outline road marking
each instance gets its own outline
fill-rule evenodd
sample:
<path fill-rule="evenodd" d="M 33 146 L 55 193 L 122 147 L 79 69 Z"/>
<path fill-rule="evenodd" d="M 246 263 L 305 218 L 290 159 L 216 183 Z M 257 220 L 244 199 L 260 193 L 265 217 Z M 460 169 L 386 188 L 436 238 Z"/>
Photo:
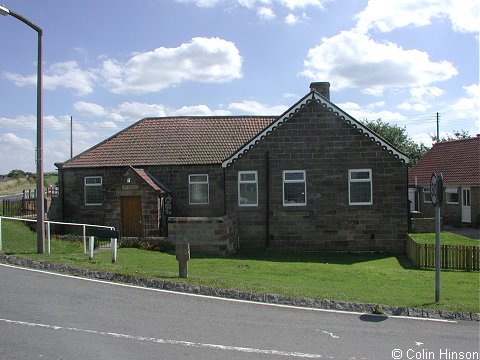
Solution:
<path fill-rule="evenodd" d="M 0 263 L 0 266 L 26 271 L 42 273 L 60 277 L 62 277 L 84 281 L 99 283 L 122 287 L 137 289 L 147 291 L 151 291 L 179 295 L 184 296 L 195 297 L 220 301 L 243 303 L 250 304 L 291 309 L 307 311 L 321 312 L 348 315 L 355 315 L 359 316 L 363 315 L 374 316 L 380 316 L 384 318 L 413 320 L 449 323 L 457 324 L 458 322 L 454 320 L 405 316 L 389 315 L 379 315 L 367 313 L 339 310 L 304 307 L 291 305 L 268 303 L 259 302 L 247 300 L 235 299 L 212 296 L 199 294 L 195 294 L 183 292 L 161 289 L 108 281 L 106 280 L 94 279 L 58 273 L 37 269 L 28 268 L 7 264 Z"/>
<path fill-rule="evenodd" d="M 21 326 L 36 327 L 58 331 L 71 332 L 77 332 L 86 334 L 90 334 L 137 341 L 179 346 L 199 348 L 216 350 L 258 354 L 279 356 L 301 358 L 323 358 L 323 355 L 297 352 L 292 352 L 269 349 L 261 349 L 246 347 L 224 345 L 203 343 L 187 341 L 156 338 L 150 337 L 136 336 L 112 332 L 100 331 L 95 330 L 44 324 L 5 319 L 0 318 L 0 322 Z"/>
<path fill-rule="evenodd" d="M 340 337 L 336 335 L 331 332 L 330 332 L 323 330 L 321 332 L 328 335 L 334 339 L 338 339 Z M 316 331 L 321 331 L 318 329 L 316 329 Z"/>

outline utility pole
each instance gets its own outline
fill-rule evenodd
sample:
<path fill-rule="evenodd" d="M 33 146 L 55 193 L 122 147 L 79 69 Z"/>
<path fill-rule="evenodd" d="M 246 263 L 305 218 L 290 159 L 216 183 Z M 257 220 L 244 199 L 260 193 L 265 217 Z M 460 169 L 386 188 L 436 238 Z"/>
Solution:
<path fill-rule="evenodd" d="M 70 144 L 71 142 L 70 151 L 70 158 L 73 158 L 73 118 L 74 117 L 70 116 Z"/>
<path fill-rule="evenodd" d="M 437 143 L 440 142 L 440 138 L 439 125 L 439 112 L 436 112 L 436 117 L 437 135 L 436 141 Z"/>

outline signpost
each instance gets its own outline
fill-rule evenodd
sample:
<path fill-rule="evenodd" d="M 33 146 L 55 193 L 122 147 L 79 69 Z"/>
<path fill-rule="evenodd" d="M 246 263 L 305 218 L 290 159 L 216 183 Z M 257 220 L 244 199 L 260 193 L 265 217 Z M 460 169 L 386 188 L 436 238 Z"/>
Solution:
<path fill-rule="evenodd" d="M 440 172 L 440 174 L 433 173 L 431 178 L 430 189 L 431 194 L 432 204 L 435 208 L 435 234 L 436 232 L 435 242 L 435 302 L 439 304 L 440 298 L 440 255 L 441 251 L 440 244 L 440 223 L 441 215 L 440 208 L 443 203 L 443 176 Z"/>

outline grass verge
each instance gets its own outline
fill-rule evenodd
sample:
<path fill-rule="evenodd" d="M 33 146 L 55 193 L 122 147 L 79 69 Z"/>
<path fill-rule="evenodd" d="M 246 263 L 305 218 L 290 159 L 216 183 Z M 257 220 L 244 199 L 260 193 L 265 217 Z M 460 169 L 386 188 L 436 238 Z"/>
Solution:
<path fill-rule="evenodd" d="M 36 179 L 32 178 L 29 179 L 25 178 L 18 178 L 20 179 L 11 180 L 5 183 L 0 183 L 0 195 L 11 195 L 15 194 L 20 193 L 25 189 L 32 189 L 36 188 Z M 44 174 L 44 185 L 47 187 L 51 185 L 55 185 L 58 181 L 58 175 L 54 174 Z"/>
<path fill-rule="evenodd" d="M 479 293 L 479 273 L 452 271 L 441 271 L 441 301 L 438 305 L 434 303 L 435 279 L 435 271 L 413 269 L 407 257 L 376 254 L 289 253 L 256 252 L 237 254 L 228 258 L 224 258 L 194 253 L 189 263 L 189 279 L 178 279 L 178 266 L 174 254 L 154 252 L 136 249 L 119 249 L 117 263 L 112 265 L 110 251 L 98 251 L 91 262 L 83 252 L 83 245 L 79 242 L 60 240 L 52 240 L 52 255 L 36 255 L 36 235 L 19 222 L 4 221 L 4 253 L 16 255 L 53 263 L 62 263 L 89 269 L 178 282 L 185 282 L 220 288 L 276 294 L 293 297 L 303 297 L 365 303 L 375 303 L 396 306 L 430 308 L 457 311 L 480 312 Z"/>
<path fill-rule="evenodd" d="M 448 232 L 444 231 L 446 232 L 441 232 L 440 237 L 440 241 L 441 245 L 471 246 L 480 246 L 480 242 L 476 240 L 463 236 L 453 233 Z M 435 239 L 436 233 L 413 233 L 415 234 L 410 234 L 411 238 L 418 243 L 423 244 L 435 244 Z"/>

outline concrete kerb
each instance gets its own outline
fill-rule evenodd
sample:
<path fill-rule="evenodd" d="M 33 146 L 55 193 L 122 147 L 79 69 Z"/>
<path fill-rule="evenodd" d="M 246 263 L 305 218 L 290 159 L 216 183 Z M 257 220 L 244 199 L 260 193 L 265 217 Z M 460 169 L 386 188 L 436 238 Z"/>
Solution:
<path fill-rule="evenodd" d="M 136 285 L 173 291 L 249 301 L 323 309 L 356 312 L 368 314 L 375 314 L 381 311 L 381 315 L 388 315 L 456 320 L 475 321 L 480 321 L 480 313 L 456 312 L 445 310 L 399 307 L 377 304 L 370 304 L 354 303 L 329 300 L 287 297 L 275 294 L 265 294 L 215 288 L 191 284 L 179 283 L 150 278 L 143 278 L 106 272 L 95 271 L 68 265 L 47 263 L 35 260 L 22 258 L 11 255 L 0 254 L 0 262 L 18 266 L 61 273 L 76 276 Z"/>

